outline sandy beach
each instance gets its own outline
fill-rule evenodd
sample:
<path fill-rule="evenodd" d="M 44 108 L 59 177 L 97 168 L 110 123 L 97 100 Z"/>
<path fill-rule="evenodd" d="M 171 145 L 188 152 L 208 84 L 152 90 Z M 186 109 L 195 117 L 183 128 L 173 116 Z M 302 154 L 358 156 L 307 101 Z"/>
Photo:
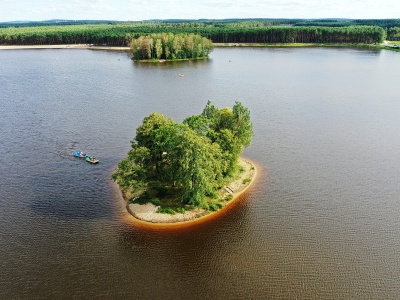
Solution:
<path fill-rule="evenodd" d="M 0 50 L 8 50 L 29 49 L 88 49 L 103 50 L 128 51 L 131 49 L 128 47 L 118 47 L 102 46 L 87 44 L 69 44 L 67 45 L 9 45 L 11 46 L 0 45 Z"/>
<path fill-rule="evenodd" d="M 178 225 L 190 222 L 195 222 L 220 211 L 223 210 L 238 200 L 240 195 L 250 187 L 254 181 L 257 175 L 257 170 L 254 164 L 249 161 L 249 160 L 241 158 L 240 161 L 240 165 L 244 170 L 239 178 L 219 191 L 219 197 L 223 198 L 231 194 L 232 199 L 224 203 L 224 206 L 219 210 L 215 212 L 211 212 L 201 208 L 197 208 L 189 211 L 185 211 L 185 213 L 178 213 L 174 215 L 171 214 L 157 213 L 158 206 L 151 203 L 148 203 L 144 205 L 136 204 L 127 204 L 127 209 L 130 214 L 137 219 L 145 222 L 152 223 L 155 225 L 176 224 Z M 251 181 L 244 183 L 242 181 L 247 178 L 251 178 Z"/>

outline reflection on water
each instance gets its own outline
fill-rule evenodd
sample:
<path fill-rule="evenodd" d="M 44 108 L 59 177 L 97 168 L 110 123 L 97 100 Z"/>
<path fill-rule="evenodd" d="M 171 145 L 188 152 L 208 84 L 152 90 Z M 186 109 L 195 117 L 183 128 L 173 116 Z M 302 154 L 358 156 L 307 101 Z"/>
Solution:
<path fill-rule="evenodd" d="M 393 52 L 346 49 L 231 48 L 215 50 L 208 60 L 151 64 L 132 62 L 128 53 L 84 50 L 12 50 L 0 52 L 0 82 L 2 98 L 0 109 L 0 199 L 1 299 L 124 299 L 133 297 L 149 299 L 399 299 L 400 212 L 398 174 L 396 166 L 400 164 L 399 109 L 396 66 L 400 65 L 399 55 Z M 252 146 L 245 150 L 245 155 L 258 163 L 260 177 L 243 199 L 217 218 L 182 228 L 157 228 L 138 225 L 127 215 L 118 189 L 110 179 L 110 173 L 126 154 L 137 127 L 148 114 L 157 110 L 177 121 L 201 112 L 209 99 L 220 107 L 233 105 L 236 100 L 242 102 L 252 112 L 255 134 Z M 93 165 L 71 155 L 77 150 L 85 151 L 99 158 L 101 164 Z"/>

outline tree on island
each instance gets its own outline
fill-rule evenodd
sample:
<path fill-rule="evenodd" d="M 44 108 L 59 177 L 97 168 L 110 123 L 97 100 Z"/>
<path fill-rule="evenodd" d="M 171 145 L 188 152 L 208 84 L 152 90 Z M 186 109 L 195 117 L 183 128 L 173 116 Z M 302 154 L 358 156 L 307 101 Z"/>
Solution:
<path fill-rule="evenodd" d="M 177 123 L 163 115 L 159 113 L 153 113 L 143 119 L 143 123 L 136 129 L 136 136 L 131 142 L 132 149 L 128 152 L 128 156 L 120 161 L 112 177 L 119 185 L 122 191 L 131 198 L 140 197 L 146 197 L 151 198 L 157 196 L 161 198 L 168 192 L 178 195 L 181 203 L 195 207 L 203 206 L 205 197 L 215 197 L 219 189 L 237 175 L 239 171 L 238 163 L 239 157 L 245 147 L 249 146 L 253 135 L 252 124 L 250 120 L 250 111 L 239 102 L 236 102 L 232 109 L 228 107 L 219 109 L 209 101 L 201 114 L 186 118 L 182 123 Z"/>
<path fill-rule="evenodd" d="M 134 60 L 153 59 L 183 59 L 207 57 L 213 49 L 213 43 L 208 39 L 196 34 L 184 34 L 162 33 L 160 34 L 153 34 L 146 36 L 141 36 L 136 39 L 132 40 L 130 45 Z"/>

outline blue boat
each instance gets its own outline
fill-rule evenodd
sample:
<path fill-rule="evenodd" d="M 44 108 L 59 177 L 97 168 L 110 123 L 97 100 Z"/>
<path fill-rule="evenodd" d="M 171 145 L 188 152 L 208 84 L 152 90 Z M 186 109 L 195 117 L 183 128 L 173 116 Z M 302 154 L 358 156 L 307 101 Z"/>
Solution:
<path fill-rule="evenodd" d="M 89 155 L 81 151 L 76 151 L 75 153 L 74 151 L 74 156 L 77 157 L 85 158 L 89 156 Z"/>

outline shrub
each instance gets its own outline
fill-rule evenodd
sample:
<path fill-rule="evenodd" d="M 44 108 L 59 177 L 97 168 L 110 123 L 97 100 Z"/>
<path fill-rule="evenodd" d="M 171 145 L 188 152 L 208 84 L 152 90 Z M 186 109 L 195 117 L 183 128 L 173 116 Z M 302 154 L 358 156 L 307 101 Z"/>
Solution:
<path fill-rule="evenodd" d="M 156 198 L 152 198 L 154 199 L 151 199 L 151 201 L 154 205 L 159 206 L 161 204 L 160 199 Z"/>
<path fill-rule="evenodd" d="M 152 199 L 152 195 L 147 191 L 146 190 L 143 194 L 138 197 L 134 198 L 130 201 L 130 203 L 134 203 L 142 205 L 147 203 Z"/>
<path fill-rule="evenodd" d="M 180 213 L 184 214 L 185 212 L 185 208 L 181 207 L 180 207 L 175 210 L 179 213 Z"/>
<path fill-rule="evenodd" d="M 218 195 L 217 191 L 213 190 L 213 191 L 207 193 L 207 197 L 208 196 L 211 198 L 215 199 L 219 196 Z"/>
<path fill-rule="evenodd" d="M 245 184 L 251 181 L 251 178 L 247 178 L 243 180 L 243 184 Z"/>
<path fill-rule="evenodd" d="M 174 209 L 170 208 L 159 208 L 157 211 L 157 213 L 162 213 L 174 215 L 177 213 Z"/>
<path fill-rule="evenodd" d="M 226 196 L 224 200 L 227 201 L 231 200 L 233 198 L 234 197 L 230 194 Z"/>
<path fill-rule="evenodd" d="M 213 202 L 208 202 L 210 203 L 205 203 L 202 207 L 208 211 L 216 211 L 220 209 L 223 205 L 221 203 Z"/>

